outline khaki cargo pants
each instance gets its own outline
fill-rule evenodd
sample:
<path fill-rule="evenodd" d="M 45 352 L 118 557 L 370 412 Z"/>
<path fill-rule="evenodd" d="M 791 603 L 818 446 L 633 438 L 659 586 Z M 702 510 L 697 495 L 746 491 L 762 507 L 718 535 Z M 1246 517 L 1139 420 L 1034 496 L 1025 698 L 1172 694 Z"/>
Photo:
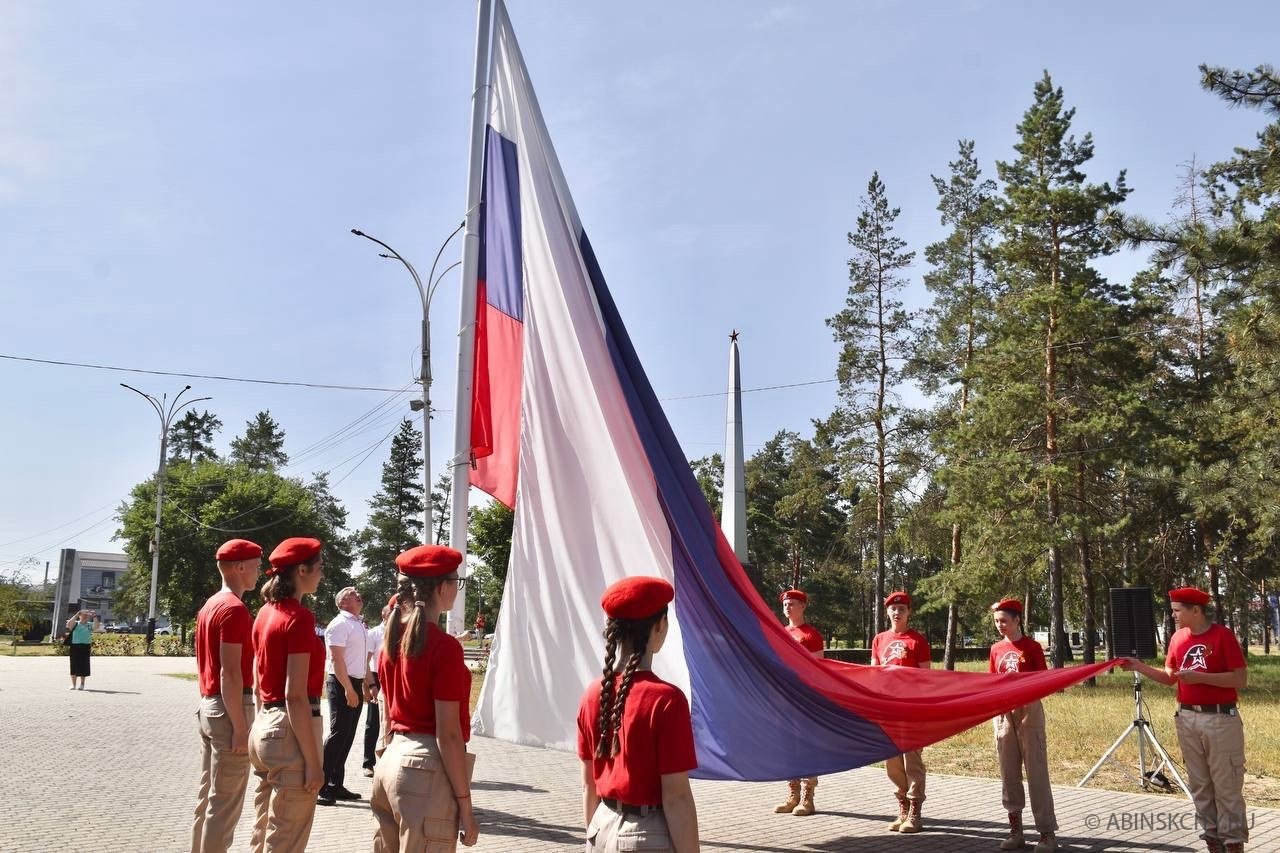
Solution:
<path fill-rule="evenodd" d="M 886 759 L 885 767 L 889 780 L 895 784 L 897 797 L 919 802 L 923 802 L 925 798 L 926 770 L 922 755 L 922 750 L 915 750 Z"/>
<path fill-rule="evenodd" d="M 234 830 L 241 813 L 250 769 L 248 755 L 231 753 L 232 727 L 222 696 L 202 697 L 196 715 L 202 746 L 202 771 L 192 833 L 191 853 L 226 853 L 232 845 Z M 244 696 L 245 722 L 251 726 L 254 720 L 254 702 L 252 693 Z"/>
<path fill-rule="evenodd" d="M 669 828 L 662 810 L 651 811 L 641 816 L 634 813 L 618 813 L 602 802 L 598 806 L 587 829 L 585 853 L 618 853 L 622 851 L 645 851 L 649 853 L 672 853 L 674 849 L 671 842 Z"/>
<path fill-rule="evenodd" d="M 433 735 L 414 733 L 394 733 L 375 766 L 370 806 L 378 825 L 375 832 L 373 850 L 377 853 L 453 853 L 457 848 L 459 830 L 458 809 L 453 790 L 440 759 L 439 747 Z M 467 777 L 472 777 L 475 755 L 466 753 Z"/>
<path fill-rule="evenodd" d="M 254 800 L 255 822 L 250 848 L 255 853 L 304 853 L 308 842 L 316 806 L 316 794 L 304 789 L 305 769 L 303 754 L 284 708 L 264 708 L 255 720 L 250 732 L 249 757 L 258 782 Z M 311 735 L 318 757 L 321 751 L 322 733 L 321 720 L 316 706 L 311 721 Z"/>
<path fill-rule="evenodd" d="M 1036 831 L 1043 833 L 1056 833 L 1058 828 L 1048 768 L 1046 725 L 1042 703 L 1037 700 L 993 719 L 996 749 L 1002 781 L 1002 799 L 1005 810 L 1012 814 L 1022 812 L 1025 804 L 1022 780 L 1025 767 L 1027 784 Z"/>
<path fill-rule="evenodd" d="M 1243 792 L 1245 763 L 1243 722 L 1239 714 L 1222 714 L 1179 710 L 1175 715 L 1175 726 L 1198 821 L 1203 829 L 1202 838 L 1242 843 L 1248 841 L 1248 820 Z"/>

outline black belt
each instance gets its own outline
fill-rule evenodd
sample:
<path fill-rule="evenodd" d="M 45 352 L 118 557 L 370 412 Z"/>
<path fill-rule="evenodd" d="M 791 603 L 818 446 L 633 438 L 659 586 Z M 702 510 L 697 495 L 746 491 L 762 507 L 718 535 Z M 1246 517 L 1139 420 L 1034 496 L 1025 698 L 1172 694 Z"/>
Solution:
<path fill-rule="evenodd" d="M 1207 704 L 1193 704 L 1179 703 L 1180 710 L 1190 711 L 1204 713 L 1229 714 L 1235 714 L 1237 709 L 1237 703 Z"/>
<path fill-rule="evenodd" d="M 275 702 L 267 702 L 263 704 L 263 708 L 274 709 L 285 709 L 288 704 L 284 701 L 279 701 Z M 320 697 L 308 697 L 308 702 L 314 709 L 319 707 L 320 701 Z"/>
<path fill-rule="evenodd" d="M 616 813 L 627 815 L 631 815 L 642 818 L 651 813 L 661 811 L 662 805 L 653 805 L 641 806 L 624 803 L 612 798 L 602 798 L 601 802 Z"/>
<path fill-rule="evenodd" d="M 250 687 L 244 687 L 241 694 L 246 697 L 252 697 L 254 694 L 254 688 Z M 221 698 L 221 693 L 211 695 L 201 694 L 202 698 Z"/>

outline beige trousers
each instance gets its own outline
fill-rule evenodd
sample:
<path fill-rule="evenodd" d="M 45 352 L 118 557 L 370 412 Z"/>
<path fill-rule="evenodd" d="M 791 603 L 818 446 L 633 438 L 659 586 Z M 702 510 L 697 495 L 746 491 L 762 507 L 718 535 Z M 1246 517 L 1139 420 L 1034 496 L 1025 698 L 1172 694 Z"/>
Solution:
<path fill-rule="evenodd" d="M 458 808 L 453 789 L 445 772 L 436 740 L 432 735 L 412 733 L 394 733 L 375 766 L 370 806 L 378 825 L 375 831 L 373 850 L 377 853 L 452 853 L 456 850 L 459 832 Z M 467 752 L 466 757 L 467 777 L 471 778 L 475 756 Z"/>
<path fill-rule="evenodd" d="M 1055 833 L 1058 827 L 1048 769 L 1046 726 L 1042 703 L 1038 700 L 994 718 L 995 745 L 1002 779 L 1002 799 L 1005 810 L 1010 813 L 1022 813 L 1025 803 L 1022 779 L 1025 767 L 1027 784 L 1036 830 L 1042 833 Z"/>
<path fill-rule="evenodd" d="M 1248 820 L 1243 792 L 1245 763 L 1243 722 L 1239 714 L 1221 714 L 1179 710 L 1175 715 L 1175 726 L 1198 821 L 1203 829 L 1202 838 L 1242 843 L 1248 841 Z"/>
<path fill-rule="evenodd" d="M 895 784 L 897 797 L 920 802 L 925 801 L 926 770 L 922 755 L 922 750 L 915 750 L 886 759 L 885 767 L 888 778 Z"/>
<path fill-rule="evenodd" d="M 316 795 L 304 789 L 305 769 L 303 754 L 284 708 L 263 708 L 250 731 L 249 758 L 258 781 L 254 799 L 255 823 L 250 848 L 255 853 L 304 853 L 310 834 L 316 806 Z M 322 732 L 320 716 L 312 716 L 309 736 L 313 738 L 317 756 L 321 754 Z"/>
<path fill-rule="evenodd" d="M 645 851 L 649 853 L 670 853 L 674 851 L 664 813 L 660 810 L 650 812 L 643 816 L 617 813 L 602 802 L 598 806 L 588 826 L 585 849 L 586 853 L 617 853 L 621 851 Z"/>
<path fill-rule="evenodd" d="M 249 774 L 249 759 L 247 754 L 231 753 L 232 727 L 222 696 L 202 697 L 197 712 L 198 729 L 202 744 L 202 771 L 192 833 L 191 853 L 226 853 L 231 846 L 235 827 L 241 813 Z M 244 697 L 244 711 L 247 724 L 252 725 L 254 718 L 253 696 L 249 694 Z"/>

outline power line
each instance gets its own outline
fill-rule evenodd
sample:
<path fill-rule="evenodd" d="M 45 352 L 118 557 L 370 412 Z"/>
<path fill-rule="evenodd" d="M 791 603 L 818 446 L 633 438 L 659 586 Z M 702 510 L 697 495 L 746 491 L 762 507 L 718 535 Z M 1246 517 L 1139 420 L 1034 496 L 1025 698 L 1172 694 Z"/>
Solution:
<path fill-rule="evenodd" d="M 0 359 L 22 362 L 118 372 L 235 382 L 281 386 L 305 387 L 319 389 L 400 393 L 402 389 L 394 389 L 374 386 L 352 385 L 284 380 L 237 377 L 220 375 L 133 368 L 39 358 L 0 353 Z"/>

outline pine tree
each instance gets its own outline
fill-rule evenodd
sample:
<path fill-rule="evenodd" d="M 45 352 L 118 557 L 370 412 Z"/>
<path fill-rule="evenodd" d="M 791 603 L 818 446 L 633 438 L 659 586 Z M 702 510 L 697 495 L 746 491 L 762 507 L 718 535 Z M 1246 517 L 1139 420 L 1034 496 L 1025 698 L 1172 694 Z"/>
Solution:
<path fill-rule="evenodd" d="M 902 374 L 902 361 L 910 350 L 911 320 L 898 296 L 907 283 L 902 271 L 909 267 L 915 254 L 906 250 L 906 242 L 894 234 L 894 223 L 901 210 L 889 206 L 885 188 L 877 172 L 873 174 L 861 203 L 855 231 L 847 236 L 854 253 L 848 262 L 850 283 L 845 308 L 827 322 L 841 348 L 836 374 L 840 389 L 840 419 L 846 437 L 842 467 L 856 479 L 870 473 L 876 497 L 874 597 L 883 600 L 886 567 L 885 543 L 889 528 L 888 508 L 891 498 L 886 488 L 893 462 L 889 437 L 899 429 L 901 411 L 895 391 Z M 875 631 L 881 630 L 884 622 L 883 608 L 877 608 L 874 620 Z"/>
<path fill-rule="evenodd" d="M 1070 652 L 1065 630 L 1062 546 L 1066 532 L 1063 525 L 1063 488 L 1075 488 L 1080 472 L 1061 460 L 1062 433 L 1072 416 L 1080 414 L 1080 401 L 1071 385 L 1083 381 L 1091 353 L 1078 342 L 1098 339 L 1099 304 L 1107 301 L 1106 285 L 1089 265 L 1092 260 L 1116 250 L 1104 224 L 1128 193 L 1123 171 L 1113 185 L 1089 183 L 1081 168 L 1093 157 L 1093 139 L 1087 132 L 1078 142 L 1070 132 L 1075 109 L 1065 109 L 1063 93 L 1046 72 L 1034 89 L 1034 102 L 1018 125 L 1017 159 L 996 163 L 1005 196 L 1001 209 L 1002 241 L 995 252 L 1004 292 L 1000 301 L 1001 327 L 994 357 L 1021 361 L 1025 367 L 1011 378 L 1017 387 L 1011 395 L 1037 416 L 1035 422 L 1021 424 L 1026 430 L 1017 442 L 1027 450 L 1033 440 L 1041 449 L 1040 458 L 1023 462 L 1041 486 L 1044 512 L 1033 538 L 1042 543 L 1047 560 L 1052 665 L 1061 666 Z M 1033 374 L 1027 354 L 1039 349 L 1042 359 Z M 1085 448 L 1078 442 L 1069 448 L 1077 459 Z"/>
<path fill-rule="evenodd" d="M 247 422 L 244 434 L 231 441 L 230 460 L 256 471 L 274 470 L 284 467 L 288 461 L 288 456 L 284 450 L 284 432 L 270 415 L 269 410 L 258 412 L 252 421 Z"/>
<path fill-rule="evenodd" d="M 992 320 L 995 285 L 990 261 L 996 212 L 996 182 L 983 178 L 971 140 L 960 140 L 957 160 L 950 162 L 948 179 L 933 177 L 942 224 L 952 229 L 944 239 L 926 247 L 925 256 L 932 268 L 923 281 L 933 297 L 919 336 L 914 359 L 909 367 L 912 376 L 919 379 L 926 392 L 947 394 L 936 422 L 935 441 L 953 468 L 965 465 L 964 449 L 953 446 L 956 425 L 964 421 L 973 391 L 972 371 L 977 351 L 986 343 Z M 950 588 L 943 666 L 952 670 L 959 625 L 959 597 L 954 586 Z M 962 572 L 964 526 L 959 513 L 953 513 L 948 560 L 949 574 L 957 579 Z"/>
<path fill-rule="evenodd" d="M 168 441 L 170 462 L 186 462 L 190 465 L 200 461 L 208 461 L 217 460 L 218 456 L 213 446 L 214 437 L 222 427 L 222 422 L 218 417 L 207 410 L 199 413 L 191 410 L 171 426 Z"/>
<path fill-rule="evenodd" d="M 353 539 L 363 569 L 356 582 L 366 600 L 385 601 L 395 592 L 396 567 L 394 562 L 397 554 L 422 543 L 424 502 L 422 479 L 421 433 L 410 420 L 404 420 L 392 440 L 389 459 L 383 466 L 380 490 L 369 501 L 370 514 L 367 524 Z"/>

